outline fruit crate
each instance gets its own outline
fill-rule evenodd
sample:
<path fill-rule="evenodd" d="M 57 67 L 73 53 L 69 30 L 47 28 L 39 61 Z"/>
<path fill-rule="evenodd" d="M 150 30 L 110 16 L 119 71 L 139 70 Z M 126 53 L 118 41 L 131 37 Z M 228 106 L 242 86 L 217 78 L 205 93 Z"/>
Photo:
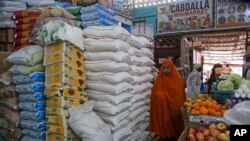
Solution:
<path fill-rule="evenodd" d="M 223 117 L 216 116 L 206 115 L 196 115 L 190 114 L 183 106 L 181 110 L 182 112 L 182 116 L 184 121 L 184 125 L 187 126 L 198 126 L 202 124 L 210 124 L 216 122 L 224 122 L 224 121 Z"/>
<path fill-rule="evenodd" d="M 224 91 L 212 90 L 211 93 L 213 99 L 214 99 L 220 104 L 224 105 L 227 101 L 227 100 L 231 98 L 234 93 L 234 91 Z"/>
<path fill-rule="evenodd" d="M 215 123 L 207 124 L 202 124 L 190 126 L 186 126 L 184 130 L 179 137 L 177 141 L 185 141 L 189 140 L 187 138 L 189 135 L 189 128 L 193 128 L 197 131 L 194 131 L 197 133 L 198 131 L 203 133 L 204 137 L 202 140 L 209 140 L 209 137 L 217 138 L 219 136 L 217 136 L 222 130 L 222 134 L 223 133 L 229 132 L 226 134 L 229 135 L 230 133 L 229 129 L 230 127 L 224 122 L 213 122 Z M 214 130 L 212 134 L 211 130 L 215 129 L 218 131 L 216 131 Z M 219 130 L 219 128 L 217 126 L 223 127 Z M 205 137 L 205 133 L 206 131 L 206 136 Z M 208 130 L 208 133 L 207 131 L 204 130 Z M 228 137 L 227 139 L 229 139 Z M 195 138 L 195 135 L 194 136 Z"/>

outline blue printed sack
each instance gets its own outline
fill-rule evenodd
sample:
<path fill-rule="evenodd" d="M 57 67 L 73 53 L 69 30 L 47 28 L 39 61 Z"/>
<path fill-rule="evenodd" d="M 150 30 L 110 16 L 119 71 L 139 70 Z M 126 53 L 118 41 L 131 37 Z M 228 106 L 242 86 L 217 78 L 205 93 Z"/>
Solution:
<path fill-rule="evenodd" d="M 45 80 L 45 73 L 43 72 L 35 72 L 33 73 L 32 73 L 28 75 L 15 75 L 12 80 L 13 83 L 18 84 L 25 84 L 37 82 L 44 82 Z"/>
<path fill-rule="evenodd" d="M 20 102 L 18 106 L 20 109 L 30 111 L 41 111 L 45 110 L 46 106 L 46 103 L 44 102 Z"/>
<path fill-rule="evenodd" d="M 44 140 L 30 137 L 29 136 L 25 136 L 20 140 L 23 141 L 44 141 Z"/>
<path fill-rule="evenodd" d="M 27 111 L 22 111 L 20 114 L 20 118 L 22 119 L 33 120 L 38 121 L 42 121 L 46 119 L 45 115 L 45 111 L 39 111 L 35 112 Z"/>
<path fill-rule="evenodd" d="M 22 133 L 24 136 L 28 136 L 33 138 L 45 140 L 46 136 L 46 132 L 45 131 L 41 132 L 31 130 L 27 129 L 23 129 L 22 132 Z"/>
<path fill-rule="evenodd" d="M 34 94 L 20 94 L 19 97 L 19 101 L 22 102 L 33 102 L 46 101 L 46 95 L 43 93 L 36 93 Z"/>
<path fill-rule="evenodd" d="M 46 123 L 43 121 L 41 122 L 29 120 L 21 120 L 20 127 L 23 128 L 32 130 L 40 132 L 45 131 L 46 131 Z"/>
<path fill-rule="evenodd" d="M 16 85 L 15 90 L 16 92 L 26 94 L 34 94 L 38 92 L 44 92 L 45 87 L 45 83 L 39 82 L 35 82 L 37 83 L 24 84 Z"/>

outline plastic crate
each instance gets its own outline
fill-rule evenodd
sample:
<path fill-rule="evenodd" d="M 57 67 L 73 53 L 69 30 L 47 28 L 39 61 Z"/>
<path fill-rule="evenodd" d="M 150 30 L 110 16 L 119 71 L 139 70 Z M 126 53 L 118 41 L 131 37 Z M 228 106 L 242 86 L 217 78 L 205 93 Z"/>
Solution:
<path fill-rule="evenodd" d="M 224 105 L 227 101 L 227 100 L 231 98 L 234 93 L 234 91 L 223 91 L 213 90 L 211 92 L 213 100 L 214 99 L 220 104 Z"/>

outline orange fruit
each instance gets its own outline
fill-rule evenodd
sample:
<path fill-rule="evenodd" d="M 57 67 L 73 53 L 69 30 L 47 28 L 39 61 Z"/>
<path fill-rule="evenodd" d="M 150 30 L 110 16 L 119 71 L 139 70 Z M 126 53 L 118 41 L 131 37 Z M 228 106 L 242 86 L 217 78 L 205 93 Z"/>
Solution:
<path fill-rule="evenodd" d="M 206 104 L 207 108 L 211 108 L 213 106 L 211 102 L 207 102 Z"/>
<path fill-rule="evenodd" d="M 209 110 L 206 108 L 204 108 L 200 110 L 200 114 L 204 115 L 208 115 L 209 114 Z"/>

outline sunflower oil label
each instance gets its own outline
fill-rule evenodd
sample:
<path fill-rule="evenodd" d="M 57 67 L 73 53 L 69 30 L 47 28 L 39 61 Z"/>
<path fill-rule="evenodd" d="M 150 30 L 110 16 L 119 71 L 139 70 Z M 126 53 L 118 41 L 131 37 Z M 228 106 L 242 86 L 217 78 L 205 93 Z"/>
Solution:
<path fill-rule="evenodd" d="M 74 56 L 68 55 L 64 52 L 59 52 L 55 53 L 47 54 L 44 56 L 44 64 L 45 66 L 56 63 L 60 62 L 64 62 L 73 66 L 79 67 L 80 68 L 84 67 L 84 63 L 83 59 L 81 60 Z"/>
<path fill-rule="evenodd" d="M 65 126 L 68 125 L 69 116 L 46 116 L 47 122 L 47 124 L 61 125 Z"/>
<path fill-rule="evenodd" d="M 83 66 L 79 68 L 75 66 L 68 64 L 67 64 L 64 62 L 60 62 L 58 63 L 57 63 L 46 66 L 46 72 L 45 70 L 46 75 L 52 75 L 56 73 L 61 73 L 70 74 L 77 77 L 84 77 L 86 75 L 86 71 L 85 71 Z"/>
<path fill-rule="evenodd" d="M 49 45 L 45 47 L 45 54 L 55 53 L 60 52 L 64 52 L 68 55 L 70 56 L 74 56 L 78 58 L 79 60 L 83 60 L 84 59 L 84 55 L 82 51 L 74 46 L 75 45 L 68 43 L 70 42 L 59 42 L 61 43 L 57 43 Z"/>
<path fill-rule="evenodd" d="M 50 115 L 61 116 L 70 116 L 69 113 L 68 108 L 66 107 L 60 108 L 62 107 L 47 107 L 46 110 L 46 115 Z"/>
<path fill-rule="evenodd" d="M 46 85 L 48 85 L 58 83 L 67 84 L 80 87 L 82 88 L 86 88 L 86 76 L 82 77 L 74 77 L 74 76 L 63 73 L 59 73 L 57 74 L 46 76 Z"/>
<path fill-rule="evenodd" d="M 61 97 L 54 97 L 48 98 L 47 102 L 47 106 L 50 107 L 67 107 L 78 106 L 85 103 L 87 99 L 85 97 L 77 99 L 77 98 L 64 97 L 60 96 Z"/>

